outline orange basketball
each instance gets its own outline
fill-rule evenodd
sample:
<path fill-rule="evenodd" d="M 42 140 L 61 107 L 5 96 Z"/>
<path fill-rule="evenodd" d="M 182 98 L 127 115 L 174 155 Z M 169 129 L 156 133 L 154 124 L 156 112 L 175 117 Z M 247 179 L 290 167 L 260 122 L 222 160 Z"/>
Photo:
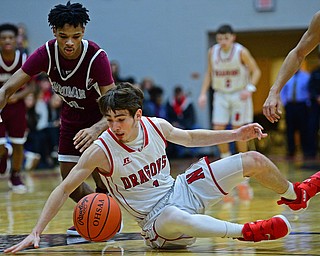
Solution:
<path fill-rule="evenodd" d="M 115 234 L 119 231 L 121 224 L 122 217 L 120 208 L 116 201 L 111 197 L 105 194 L 101 193 L 92 193 L 82 198 L 77 204 L 74 210 L 73 219 L 74 225 L 79 234 L 84 238 L 91 241 L 100 242 L 108 240 L 115 236 Z"/>

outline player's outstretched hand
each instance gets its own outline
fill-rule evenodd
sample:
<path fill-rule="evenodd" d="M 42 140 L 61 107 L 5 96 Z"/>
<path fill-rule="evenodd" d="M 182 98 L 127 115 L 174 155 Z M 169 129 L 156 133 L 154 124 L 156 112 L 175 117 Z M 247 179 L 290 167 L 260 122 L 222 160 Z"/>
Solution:
<path fill-rule="evenodd" d="M 31 234 L 30 234 L 23 240 L 19 243 L 8 248 L 4 250 L 4 253 L 11 253 L 13 254 L 26 248 L 32 245 L 34 245 L 34 248 L 39 248 L 40 240 L 40 236 L 37 234 L 32 232 Z"/>
<path fill-rule="evenodd" d="M 263 113 L 268 120 L 273 123 L 276 122 L 278 122 L 280 118 L 281 113 L 282 115 L 281 108 L 282 104 L 281 103 L 280 96 L 279 94 L 275 94 L 270 92 L 263 106 Z"/>
<path fill-rule="evenodd" d="M 256 123 L 251 123 L 253 124 L 249 124 L 242 126 L 239 128 L 235 130 L 237 135 L 237 140 L 240 141 L 246 141 L 257 138 L 257 139 L 261 140 L 263 138 L 267 137 L 267 134 L 262 132 L 263 128 L 260 124 Z"/>

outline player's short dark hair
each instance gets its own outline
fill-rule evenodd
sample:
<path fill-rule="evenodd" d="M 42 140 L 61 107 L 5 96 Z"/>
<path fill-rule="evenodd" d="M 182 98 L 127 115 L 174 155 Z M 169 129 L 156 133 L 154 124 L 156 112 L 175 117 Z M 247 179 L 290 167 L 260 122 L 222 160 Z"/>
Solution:
<path fill-rule="evenodd" d="M 57 5 L 52 9 L 50 11 L 48 15 L 48 22 L 50 27 L 51 25 L 51 28 L 62 28 L 65 24 L 69 24 L 74 26 L 75 27 L 79 26 L 84 27 L 90 20 L 88 13 L 89 12 L 83 5 L 79 3 L 75 3 L 71 4 L 69 0 L 66 5 L 61 4 Z"/>
<path fill-rule="evenodd" d="M 15 35 L 16 37 L 18 34 L 18 27 L 16 25 L 8 23 L 3 23 L 5 24 L 1 24 L 0 27 L 0 33 L 2 33 L 4 31 L 12 31 Z"/>
<path fill-rule="evenodd" d="M 133 118 L 135 114 L 138 109 L 142 109 L 143 105 L 143 101 L 144 95 L 142 91 L 137 87 L 127 82 L 123 82 L 116 85 L 116 87 L 112 88 L 105 94 L 98 99 L 99 108 L 101 113 L 105 116 L 109 111 L 124 110 L 128 110 L 130 114 Z"/>
<path fill-rule="evenodd" d="M 227 24 L 223 24 L 225 25 L 221 25 L 217 30 L 216 34 L 226 34 L 231 33 L 229 34 L 234 34 L 234 32 L 233 28 L 229 25 Z"/>

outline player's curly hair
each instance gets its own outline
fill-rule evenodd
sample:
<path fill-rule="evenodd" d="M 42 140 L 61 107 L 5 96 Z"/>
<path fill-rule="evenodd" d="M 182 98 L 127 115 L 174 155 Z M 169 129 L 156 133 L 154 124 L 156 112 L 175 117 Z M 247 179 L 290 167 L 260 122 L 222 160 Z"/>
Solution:
<path fill-rule="evenodd" d="M 18 27 L 16 25 L 8 23 L 3 23 L 5 24 L 1 24 L 0 27 L 0 33 L 4 31 L 12 31 L 15 35 L 16 37 L 18 34 Z"/>
<path fill-rule="evenodd" d="M 107 91 L 107 93 L 102 96 L 98 99 L 99 108 L 101 113 L 105 116 L 110 110 L 114 112 L 117 110 L 128 110 L 130 114 L 133 118 L 135 114 L 138 109 L 142 109 L 144 95 L 142 91 L 137 87 L 127 82 L 123 82 L 118 84 L 113 88 Z"/>
<path fill-rule="evenodd" d="M 66 24 L 72 25 L 75 27 L 79 26 L 84 27 L 90 20 L 88 13 L 89 12 L 83 5 L 79 3 L 75 3 L 71 4 L 69 0 L 66 5 L 61 4 L 57 5 L 52 9 L 50 11 L 48 15 L 48 22 L 50 27 L 51 25 L 51 28 L 61 28 Z"/>

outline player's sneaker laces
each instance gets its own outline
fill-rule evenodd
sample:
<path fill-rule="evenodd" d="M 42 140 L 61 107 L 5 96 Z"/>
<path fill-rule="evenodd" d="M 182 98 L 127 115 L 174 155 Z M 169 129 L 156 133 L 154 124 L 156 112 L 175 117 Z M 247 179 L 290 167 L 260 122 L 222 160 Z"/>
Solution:
<path fill-rule="evenodd" d="M 285 237 L 289 234 L 291 230 L 291 226 L 288 220 L 282 215 L 277 215 L 267 220 L 260 220 L 244 224 L 244 226 L 242 230 L 243 238 L 238 238 L 238 240 L 244 241 L 248 241 L 257 242 L 265 240 L 274 240 Z"/>
<path fill-rule="evenodd" d="M 75 226 L 71 226 L 67 231 L 67 235 L 70 236 L 80 236 L 80 235 L 76 229 Z M 121 221 L 121 224 L 118 232 L 116 233 L 119 234 L 122 232 L 123 226 L 123 221 Z"/>
<path fill-rule="evenodd" d="M 20 175 L 20 173 L 14 172 L 11 175 L 11 176 L 8 181 L 8 185 L 10 189 L 11 188 L 13 192 L 20 193 L 25 193 L 27 192 L 27 188 L 22 181 Z"/>
<path fill-rule="evenodd" d="M 291 200 L 281 197 L 281 199 L 277 202 L 279 205 L 284 204 L 288 206 L 291 210 L 295 211 L 304 210 L 308 207 L 309 201 L 310 199 L 320 192 L 320 171 L 311 176 L 311 177 L 305 180 L 301 183 L 298 182 L 294 184 L 294 189 L 296 193 L 297 197 L 295 200 Z"/>

